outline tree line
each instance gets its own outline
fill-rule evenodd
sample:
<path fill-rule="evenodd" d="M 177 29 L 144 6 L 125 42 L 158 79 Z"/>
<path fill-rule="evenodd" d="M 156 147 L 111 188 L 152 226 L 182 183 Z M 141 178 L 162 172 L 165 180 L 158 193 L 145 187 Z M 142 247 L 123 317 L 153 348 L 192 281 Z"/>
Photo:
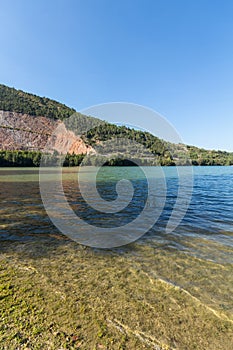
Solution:
<path fill-rule="evenodd" d="M 178 161 L 171 160 L 171 158 L 163 158 L 159 157 L 151 158 L 142 157 L 135 155 L 125 154 L 120 156 L 104 155 L 67 154 L 66 156 L 60 155 L 56 152 L 53 154 L 43 154 L 43 161 L 41 162 L 42 156 L 42 152 L 36 151 L 26 151 L 16 150 L 12 151 L 6 150 L 0 150 L 0 167 L 39 167 L 41 163 L 43 166 L 48 166 L 61 165 L 67 167 L 78 166 L 82 165 L 87 166 L 134 166 L 138 165 L 143 166 L 156 166 L 193 165 L 205 166 L 214 165 L 224 166 L 225 165 L 233 165 L 233 155 L 227 152 L 211 151 L 209 153 L 205 150 L 201 153 L 192 154 L 193 150 L 191 147 L 190 158 L 187 159 L 187 154 Z"/>
<path fill-rule="evenodd" d="M 53 154 L 44 154 L 42 159 L 42 152 L 36 151 L 21 151 L 15 150 L 11 151 L 7 150 L 0 150 L 0 167 L 39 167 L 41 163 L 44 166 L 48 166 L 59 165 L 62 158 L 62 166 L 79 166 L 85 156 L 82 154 L 77 155 L 68 153 L 65 157 L 60 155 L 56 152 Z"/>

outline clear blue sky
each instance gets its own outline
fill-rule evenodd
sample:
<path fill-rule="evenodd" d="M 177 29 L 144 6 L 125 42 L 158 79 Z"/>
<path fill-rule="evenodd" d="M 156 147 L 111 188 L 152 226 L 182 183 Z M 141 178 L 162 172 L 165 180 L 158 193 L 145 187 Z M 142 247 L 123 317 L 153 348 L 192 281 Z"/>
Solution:
<path fill-rule="evenodd" d="M 126 101 L 144 105 L 156 110 L 167 118 L 176 128 L 185 142 L 199 146 L 233 151 L 233 1 L 229 0 L 110 0 L 42 0 L 38 1 L 20 0 L 0 0 L 0 82 L 4 84 L 58 100 L 79 110 L 99 103 L 115 101 Z"/>

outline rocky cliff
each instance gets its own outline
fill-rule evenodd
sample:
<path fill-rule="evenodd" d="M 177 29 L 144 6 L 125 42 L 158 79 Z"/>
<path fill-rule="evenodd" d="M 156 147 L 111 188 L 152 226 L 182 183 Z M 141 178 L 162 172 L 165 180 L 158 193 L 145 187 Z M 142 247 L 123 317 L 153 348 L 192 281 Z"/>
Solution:
<path fill-rule="evenodd" d="M 88 153 L 93 152 L 93 148 L 85 144 L 81 138 L 77 136 L 71 131 L 67 130 L 62 122 L 58 120 L 54 120 L 43 116 L 33 116 L 26 114 L 4 111 L 0 111 L 0 150 L 24 150 L 43 151 L 54 130 L 59 130 L 50 142 L 50 148 L 56 150 L 62 154 L 66 154 L 67 152 L 77 154 Z"/>

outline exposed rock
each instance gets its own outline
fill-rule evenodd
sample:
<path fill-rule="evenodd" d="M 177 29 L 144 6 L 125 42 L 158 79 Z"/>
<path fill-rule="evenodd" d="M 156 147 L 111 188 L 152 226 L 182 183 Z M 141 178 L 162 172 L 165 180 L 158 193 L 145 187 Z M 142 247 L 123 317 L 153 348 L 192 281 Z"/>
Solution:
<path fill-rule="evenodd" d="M 5 150 L 28 150 L 43 151 L 46 146 L 46 150 L 50 149 L 50 151 L 55 150 L 62 154 L 71 153 L 77 154 L 95 152 L 91 146 L 85 144 L 81 138 L 75 135 L 73 131 L 67 130 L 65 126 L 62 122 L 45 117 L 36 117 L 24 114 L 13 112 L 0 111 L 0 149 Z"/>

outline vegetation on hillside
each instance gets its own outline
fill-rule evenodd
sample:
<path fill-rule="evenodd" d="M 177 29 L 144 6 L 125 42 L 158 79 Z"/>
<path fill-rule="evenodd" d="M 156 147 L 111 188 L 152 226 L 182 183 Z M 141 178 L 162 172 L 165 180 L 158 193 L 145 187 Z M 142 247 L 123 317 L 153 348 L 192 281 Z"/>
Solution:
<path fill-rule="evenodd" d="M 117 138 L 122 139 L 127 139 L 133 141 L 136 149 L 125 148 L 122 154 L 127 155 L 127 153 L 132 156 L 132 153 L 135 152 L 135 158 L 146 158 L 140 152 L 140 148 L 138 145 L 140 144 L 155 156 L 156 164 L 163 165 L 233 165 L 233 153 L 231 152 L 211 150 L 207 150 L 193 146 L 186 146 L 183 144 L 173 144 L 162 140 L 148 132 L 132 129 L 125 126 L 118 126 L 107 123 L 102 123 L 102 124 L 89 130 L 83 137 L 84 141 L 95 147 L 96 144 L 103 144 L 104 150 L 106 154 L 110 152 L 111 142 L 106 143 L 106 141 L 116 140 Z"/>
<path fill-rule="evenodd" d="M 4 85 L 0 84 L 0 110 L 11 111 L 28 114 L 34 116 L 43 116 L 55 119 L 63 119 L 68 117 L 76 111 L 74 109 L 70 108 L 65 105 L 45 97 L 40 97 L 33 94 L 27 93 L 20 90 L 16 90 L 15 88 L 11 88 Z"/>
<path fill-rule="evenodd" d="M 233 152 L 219 151 L 221 150 L 215 151 L 217 150 L 207 150 L 193 146 L 187 146 L 188 151 L 193 165 L 199 165 L 203 166 L 212 165 L 233 165 Z"/>
<path fill-rule="evenodd" d="M 92 146 L 100 152 L 98 157 L 94 155 L 86 157 L 84 164 L 91 165 L 97 165 L 97 163 L 103 163 L 103 156 L 106 157 L 105 165 L 133 165 L 129 160 L 134 160 L 142 165 L 223 165 L 233 165 L 233 153 L 228 152 L 202 149 L 194 146 L 186 146 L 182 144 L 173 144 L 162 140 L 148 132 L 137 130 L 124 126 L 119 126 L 105 122 L 97 118 L 89 117 L 76 112 L 75 110 L 57 102 L 44 97 L 41 97 L 8 87 L 4 85 L 0 85 L 0 110 L 24 113 L 34 116 L 43 116 L 55 119 L 59 119 L 63 120 L 67 128 L 82 137 L 83 141 Z M 0 152 L 0 166 L 38 166 L 40 162 L 41 153 L 33 151 L 3 151 Z M 64 165 L 79 165 L 83 159 L 83 155 L 79 156 L 67 155 Z M 114 146 L 113 142 L 123 139 L 129 141 L 121 147 L 121 152 L 116 153 L 113 157 Z M 51 162 L 51 155 L 47 157 L 49 165 Z M 151 154 L 145 154 L 145 150 Z M 150 160 L 153 155 L 153 161 Z"/>

